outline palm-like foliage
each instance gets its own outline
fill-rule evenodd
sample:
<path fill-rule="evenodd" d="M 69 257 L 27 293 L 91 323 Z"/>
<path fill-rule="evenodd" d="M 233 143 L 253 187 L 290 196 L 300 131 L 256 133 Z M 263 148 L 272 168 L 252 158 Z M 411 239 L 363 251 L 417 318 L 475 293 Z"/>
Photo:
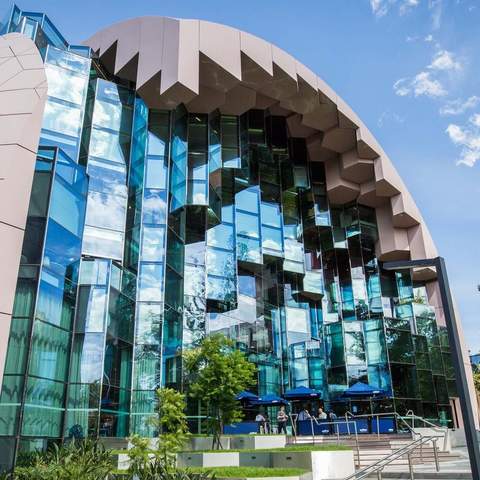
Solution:
<path fill-rule="evenodd" d="M 6 475 L 5 478 L 19 480 L 72 480 L 76 479 L 89 480 L 106 480 L 113 479 L 114 466 L 111 455 L 103 446 L 96 442 L 89 440 L 84 440 L 80 442 L 72 442 L 59 446 L 55 444 L 45 452 L 37 452 L 23 459 L 15 469 L 14 473 Z"/>

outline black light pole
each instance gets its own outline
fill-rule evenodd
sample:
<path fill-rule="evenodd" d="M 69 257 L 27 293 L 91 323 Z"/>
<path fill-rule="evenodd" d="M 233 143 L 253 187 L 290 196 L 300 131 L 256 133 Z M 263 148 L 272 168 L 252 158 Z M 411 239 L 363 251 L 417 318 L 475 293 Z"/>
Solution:
<path fill-rule="evenodd" d="M 473 479 L 480 479 L 480 453 L 475 426 L 475 420 L 469 393 L 467 378 L 457 326 L 451 293 L 450 291 L 447 273 L 443 257 L 437 257 L 432 259 L 405 261 L 384 262 L 382 266 L 385 270 L 392 270 L 411 269 L 421 267 L 435 267 L 447 328 L 453 365 L 455 371 L 456 383 L 464 424 L 467 445 Z"/>

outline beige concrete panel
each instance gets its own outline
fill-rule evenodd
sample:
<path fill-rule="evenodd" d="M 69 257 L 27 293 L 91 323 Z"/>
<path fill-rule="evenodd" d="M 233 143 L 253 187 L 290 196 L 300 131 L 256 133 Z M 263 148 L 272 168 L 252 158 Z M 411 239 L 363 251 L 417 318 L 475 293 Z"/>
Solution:
<path fill-rule="evenodd" d="M 374 159 L 382 155 L 383 151 L 378 144 L 371 133 L 365 125 L 362 122 L 356 132 L 357 140 L 357 149 L 358 153 L 361 158 Z"/>
<path fill-rule="evenodd" d="M 310 86 L 300 75 L 298 78 L 298 89 L 294 96 L 280 102 L 284 108 L 303 114 L 310 113 L 316 110 L 316 107 L 320 104 L 318 91 Z"/>
<path fill-rule="evenodd" d="M 324 133 L 324 137 L 323 146 L 331 150 L 341 153 L 348 151 L 354 148 L 356 145 L 355 129 L 341 128 L 334 127 Z"/>
<path fill-rule="evenodd" d="M 401 193 L 394 196 L 390 199 L 392 207 L 393 223 L 395 227 L 408 228 L 416 225 L 422 220 L 419 211 L 409 193 L 405 188 Z"/>
<path fill-rule="evenodd" d="M 376 254 L 380 261 L 388 261 L 408 259 L 409 257 L 409 244 L 407 231 L 403 229 L 394 228 L 392 218 L 391 205 L 388 203 L 384 205 L 376 208 L 376 214 L 379 238 L 376 247 Z"/>
<path fill-rule="evenodd" d="M 241 85 L 237 85 L 227 92 L 225 102 L 220 108 L 220 110 L 223 114 L 234 115 L 240 115 L 255 107 L 256 99 L 256 91 Z"/>
<path fill-rule="evenodd" d="M 384 204 L 389 200 L 385 197 L 381 197 L 377 195 L 376 184 L 374 180 L 370 180 L 360 185 L 360 193 L 357 200 L 360 204 L 375 208 Z"/>
<path fill-rule="evenodd" d="M 374 176 L 374 167 L 373 160 L 363 159 L 358 156 L 357 149 L 355 148 L 341 154 L 341 176 L 347 180 L 358 183 L 364 183 L 373 178 Z"/>
<path fill-rule="evenodd" d="M 20 33 L 10 33 L 6 35 L 5 34 L 4 38 L 6 42 L 10 47 L 15 55 L 16 56 L 39 53 L 35 45 L 31 39 L 24 35 Z"/>
<path fill-rule="evenodd" d="M 225 103 L 226 95 L 225 93 L 205 86 L 200 84 L 199 91 L 199 95 L 194 97 L 187 105 L 186 103 L 187 110 L 193 113 L 209 113 L 215 110 L 221 106 Z"/>
<path fill-rule="evenodd" d="M 164 26 L 166 19 L 154 17 L 145 17 L 140 19 L 140 34 L 139 43 L 140 43 L 137 74 L 137 88 L 139 89 L 162 69 L 164 64 L 164 33 L 165 28 Z M 176 53 L 179 50 L 171 46 Z M 173 44 L 176 39 L 172 39 Z M 176 65 L 177 58 L 174 63 Z"/>
<path fill-rule="evenodd" d="M 338 125 L 338 112 L 335 105 L 328 103 L 321 103 L 311 112 L 305 113 L 302 120 L 304 125 L 308 126 L 315 129 L 322 131 L 326 131 L 330 130 Z"/>
<path fill-rule="evenodd" d="M 321 96 L 322 103 L 330 103 L 336 105 L 338 96 L 334 90 L 321 78 L 317 76 L 317 88 Z"/>
<path fill-rule="evenodd" d="M 10 90 L 2 91 L 2 87 L 0 87 L 0 114 L 3 115 L 27 114 L 31 113 L 32 106 L 38 101 L 38 95 L 34 89 L 14 90 Z"/>
<path fill-rule="evenodd" d="M 211 22 L 204 21 L 200 21 L 200 42 L 199 47 L 201 52 L 229 73 L 239 80 L 241 80 L 241 54 L 240 31 L 227 26 Z"/>
<path fill-rule="evenodd" d="M 23 71 L 22 67 L 20 63 L 16 57 L 10 57 L 7 61 L 3 63 L 0 69 L 0 86 L 8 81 Z"/>
<path fill-rule="evenodd" d="M 0 313 L 11 314 L 13 309 L 14 296 L 18 275 L 19 263 L 22 247 L 24 231 L 22 230 L 0 222 L 0 236 L 2 248 L 0 248 L 0 265 L 2 265 L 2 274 L 0 280 Z M 3 339 L 0 339 L 1 344 Z"/>
<path fill-rule="evenodd" d="M 272 44 L 272 58 L 274 63 L 293 80 L 297 83 L 297 73 L 296 60 L 289 54 Z"/>
<path fill-rule="evenodd" d="M 18 60 L 24 70 L 39 69 L 43 69 L 44 65 L 42 59 L 38 54 L 39 53 L 34 53 L 36 54 L 21 55 L 17 57 Z"/>
<path fill-rule="evenodd" d="M 11 315 L 5 314 L 0 312 L 0 338 L 6 340 L 0 341 L 0 379 L 3 379 L 3 375 L 8 346 L 8 342 L 10 330 L 11 322 Z"/>
<path fill-rule="evenodd" d="M 271 76 L 273 75 L 273 68 L 272 45 L 269 43 L 253 35 L 246 32 L 240 32 L 240 37 L 241 51 L 266 72 Z"/>
<path fill-rule="evenodd" d="M 198 94 L 199 88 L 199 22 L 195 20 L 185 20 L 180 23 L 179 35 L 178 64 L 178 82 L 193 92 Z M 165 39 L 165 45 L 164 58 L 167 58 L 168 39 Z M 167 89 L 163 85 L 165 70 L 162 76 L 162 93 Z M 168 62 L 165 61 L 164 69 L 167 68 Z"/>
<path fill-rule="evenodd" d="M 334 159 L 325 161 L 325 169 L 327 188 L 327 194 L 331 204 L 340 205 L 347 203 L 356 199 L 359 193 L 360 189 L 359 185 L 357 184 L 343 179 L 340 175 L 339 163 L 337 159 Z"/>
<path fill-rule="evenodd" d="M 17 90 L 35 88 L 41 85 L 45 80 L 45 72 L 43 68 L 39 69 L 22 70 L 18 72 L 12 77 L 4 82 L 0 82 L 0 90 Z M 19 63 L 17 59 L 15 60 Z"/>
<path fill-rule="evenodd" d="M 296 62 L 296 66 L 297 76 L 305 81 L 310 87 L 312 89 L 316 92 L 318 92 L 318 82 L 317 77 L 314 72 L 304 65 L 297 61 Z"/>
<path fill-rule="evenodd" d="M 391 197 L 401 192 L 403 184 L 396 170 L 387 157 L 381 156 L 374 160 L 375 176 L 378 195 L 383 196 Z"/>
<path fill-rule="evenodd" d="M 118 41 L 115 62 L 114 73 L 117 74 L 133 59 L 140 50 L 141 27 L 142 25 L 141 19 L 137 19 L 128 21 L 123 24 L 123 31 L 121 36 Z"/>
<path fill-rule="evenodd" d="M 17 145 L 0 145 L 0 221 L 22 230 L 25 228 L 34 170 L 35 155 L 30 151 L 23 148 Z"/>
<path fill-rule="evenodd" d="M 269 114 L 276 116 L 281 116 L 288 117 L 292 115 L 295 115 L 291 110 L 283 108 L 280 103 L 280 102 L 275 101 L 274 104 L 271 105 L 269 109 Z"/>
<path fill-rule="evenodd" d="M 0 63 L 1 65 L 1 60 L 8 58 L 10 58 L 14 56 L 14 54 L 13 52 L 6 42 L 3 42 L 0 46 Z"/>
<path fill-rule="evenodd" d="M 288 130 L 291 136 L 294 137 L 306 138 L 311 136 L 315 134 L 316 132 L 314 129 L 307 127 L 302 124 L 302 120 L 301 115 L 294 114 L 287 117 L 287 124 Z"/>
<path fill-rule="evenodd" d="M 438 252 L 428 229 L 423 222 L 408 229 L 408 235 L 412 261 L 413 260 L 433 258 L 438 257 Z"/>
<path fill-rule="evenodd" d="M 334 160 L 338 162 L 338 153 L 324 148 L 322 147 L 323 135 L 320 131 L 307 139 L 307 149 L 309 161 L 314 162 L 325 162 L 329 160 Z"/>
<path fill-rule="evenodd" d="M 272 66 L 272 74 L 271 74 L 265 70 L 243 52 L 242 52 L 241 56 L 242 74 L 242 84 L 251 88 L 255 90 L 260 90 L 262 86 L 264 86 L 272 82 L 273 70 L 273 63 Z"/>
<path fill-rule="evenodd" d="M 268 109 L 274 107 L 279 104 L 277 100 L 267 96 L 257 93 L 256 96 L 256 101 L 255 108 L 260 109 Z"/>

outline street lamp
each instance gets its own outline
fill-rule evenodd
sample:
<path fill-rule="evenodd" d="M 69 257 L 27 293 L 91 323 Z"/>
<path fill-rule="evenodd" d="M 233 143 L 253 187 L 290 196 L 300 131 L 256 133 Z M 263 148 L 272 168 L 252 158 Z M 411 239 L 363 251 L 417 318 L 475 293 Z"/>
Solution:
<path fill-rule="evenodd" d="M 457 387 L 464 424 L 467 445 L 473 479 L 480 479 L 480 453 L 475 426 L 475 420 L 472 405 L 469 399 L 469 394 L 467 377 L 462 355 L 461 344 L 457 327 L 454 310 L 445 263 L 443 257 L 437 257 L 432 259 L 396 261 L 388 262 L 383 263 L 382 267 L 386 270 L 395 270 L 410 269 L 422 267 L 435 267 L 445 317 Z"/>

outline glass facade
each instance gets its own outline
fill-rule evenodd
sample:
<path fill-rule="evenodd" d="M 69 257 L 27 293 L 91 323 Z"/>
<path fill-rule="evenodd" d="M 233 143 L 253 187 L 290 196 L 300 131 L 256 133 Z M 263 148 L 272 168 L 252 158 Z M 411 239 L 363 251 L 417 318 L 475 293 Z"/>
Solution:
<path fill-rule="evenodd" d="M 450 397 L 456 396 L 446 331 L 437 325 L 434 309 L 428 305 L 425 285 L 413 283 L 409 274 L 383 271 L 375 255 L 377 232 L 375 210 L 359 204 L 333 205 L 327 198 L 324 164 L 310 161 L 305 139 L 290 136 L 285 117 L 262 110 L 250 110 L 240 116 L 189 112 L 183 104 L 170 111 L 149 109 L 130 83 L 108 77 L 97 59 L 86 48 L 69 46 L 45 15 L 21 11 L 15 7 L 6 28 L 26 33 L 37 42 L 45 62 L 49 86 L 22 255 L 0 403 L 0 436 L 25 451 L 79 431 L 90 436 L 156 435 L 149 418 L 153 415 L 155 391 L 161 385 L 182 389 L 182 352 L 209 333 L 222 332 L 258 366 L 257 394 L 281 394 L 289 388 L 307 386 L 319 390 L 326 405 L 341 414 L 349 409 L 362 414 L 370 405 L 340 401 L 342 392 L 359 380 L 386 391 L 386 397 L 372 404 L 376 412 L 412 410 L 429 418 L 451 420 Z M 201 405 L 190 405 L 192 431 L 201 429 Z"/>

